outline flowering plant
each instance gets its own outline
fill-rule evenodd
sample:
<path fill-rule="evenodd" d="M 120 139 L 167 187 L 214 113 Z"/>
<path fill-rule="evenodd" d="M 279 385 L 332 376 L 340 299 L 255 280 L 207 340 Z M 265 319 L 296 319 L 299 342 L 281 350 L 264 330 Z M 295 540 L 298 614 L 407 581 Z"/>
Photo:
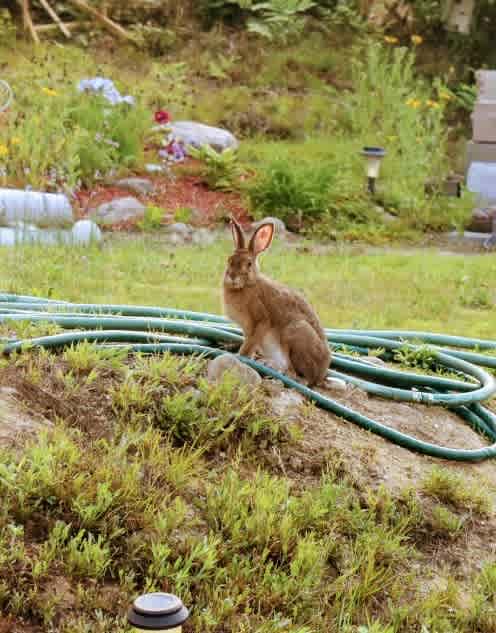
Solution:
<path fill-rule="evenodd" d="M 156 123 L 160 125 L 165 125 L 171 121 L 171 118 L 170 113 L 164 110 L 160 110 L 156 112 L 155 111 L 154 118 Z"/>

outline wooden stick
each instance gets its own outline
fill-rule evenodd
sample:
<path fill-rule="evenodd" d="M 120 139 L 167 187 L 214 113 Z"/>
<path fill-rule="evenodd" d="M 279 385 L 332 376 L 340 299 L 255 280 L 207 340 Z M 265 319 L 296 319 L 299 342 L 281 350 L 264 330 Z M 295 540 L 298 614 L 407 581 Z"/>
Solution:
<path fill-rule="evenodd" d="M 89 14 L 96 18 L 98 21 L 117 36 L 130 41 L 134 41 L 134 38 L 122 27 L 104 15 L 99 11 L 89 5 L 83 0 L 66 0 L 71 4 L 79 8 L 84 12 Z"/>
<path fill-rule="evenodd" d="M 29 0 L 20 0 L 22 8 L 23 16 L 23 21 L 25 30 L 28 30 L 34 42 L 38 44 L 40 41 L 35 29 L 30 13 Z"/>
<path fill-rule="evenodd" d="M 71 38 L 71 34 L 68 28 L 66 27 L 52 7 L 48 4 L 47 0 L 39 0 L 40 3 L 45 10 L 65 36 L 65 37 L 69 39 Z"/>
<path fill-rule="evenodd" d="M 69 29 L 82 29 L 91 27 L 95 23 L 91 21 L 69 21 L 62 24 Z M 39 33 L 50 32 L 60 28 L 58 25 L 53 23 L 49 23 L 51 24 L 36 25 L 35 30 Z"/>

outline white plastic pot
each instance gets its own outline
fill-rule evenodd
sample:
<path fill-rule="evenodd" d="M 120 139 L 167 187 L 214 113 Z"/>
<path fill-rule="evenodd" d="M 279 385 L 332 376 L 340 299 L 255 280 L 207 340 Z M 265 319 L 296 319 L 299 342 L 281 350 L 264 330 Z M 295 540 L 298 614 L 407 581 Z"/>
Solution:
<path fill-rule="evenodd" d="M 73 224 L 73 211 L 68 198 L 63 194 L 54 194 L 20 190 L 6 189 L 0 189 L 0 224 L 11 225 L 21 222 L 33 223 L 39 226 L 59 227 Z"/>

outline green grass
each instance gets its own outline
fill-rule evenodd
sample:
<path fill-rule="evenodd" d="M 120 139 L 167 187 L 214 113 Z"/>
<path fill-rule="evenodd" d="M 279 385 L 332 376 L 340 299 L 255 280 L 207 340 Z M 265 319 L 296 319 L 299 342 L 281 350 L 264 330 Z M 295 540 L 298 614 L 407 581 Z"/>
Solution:
<path fill-rule="evenodd" d="M 313 254 L 309 243 L 309 251 L 289 249 L 277 241 L 261 263 L 264 273 L 307 293 L 327 327 L 413 329 L 492 338 L 496 327 L 496 317 L 493 309 L 495 298 L 487 283 L 496 273 L 496 265 L 492 256 L 442 255 L 435 250 L 365 254 L 355 254 L 343 247 L 332 254 Z M 183 248 L 172 250 L 156 236 L 110 239 L 101 250 L 73 250 L 26 247 L 22 249 L 3 249 L 0 287 L 5 291 L 83 302 L 157 305 L 217 313 L 221 312 L 221 278 L 231 244 L 223 239 L 207 249 Z M 489 304 L 467 302 L 467 294 L 474 295 L 485 291 Z"/>

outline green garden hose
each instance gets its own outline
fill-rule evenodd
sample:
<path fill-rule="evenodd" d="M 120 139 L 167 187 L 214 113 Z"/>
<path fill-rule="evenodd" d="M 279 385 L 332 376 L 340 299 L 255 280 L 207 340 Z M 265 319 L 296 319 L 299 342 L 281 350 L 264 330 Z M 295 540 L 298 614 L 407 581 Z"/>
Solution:
<path fill-rule="evenodd" d="M 496 341 L 449 336 L 425 332 L 345 330 L 327 329 L 326 333 L 333 352 L 332 368 L 328 373 L 377 396 L 394 400 L 444 406 L 450 408 L 477 431 L 487 437 L 492 444 L 478 449 L 449 448 L 420 440 L 371 419 L 252 359 L 239 356 L 241 360 L 264 376 L 278 379 L 307 397 L 320 407 L 406 448 L 436 457 L 461 461 L 477 461 L 496 456 L 496 414 L 481 404 L 496 394 L 496 380 L 485 368 L 496 369 L 496 356 L 488 355 L 496 349 Z M 56 349 L 87 341 L 106 347 L 125 349 L 139 353 L 155 353 L 196 354 L 211 358 L 238 348 L 242 341 L 242 332 L 225 318 L 211 314 L 157 307 L 118 305 L 78 304 L 22 295 L 0 294 L 0 323 L 26 321 L 32 323 L 52 323 L 63 329 L 74 331 L 22 340 L 5 338 L 2 351 L 7 355 L 30 346 Z M 418 353 L 425 343 L 429 343 L 427 361 L 430 369 L 441 370 L 450 376 L 399 371 L 373 364 L 365 357 L 371 352 L 393 362 L 399 352 Z"/>

